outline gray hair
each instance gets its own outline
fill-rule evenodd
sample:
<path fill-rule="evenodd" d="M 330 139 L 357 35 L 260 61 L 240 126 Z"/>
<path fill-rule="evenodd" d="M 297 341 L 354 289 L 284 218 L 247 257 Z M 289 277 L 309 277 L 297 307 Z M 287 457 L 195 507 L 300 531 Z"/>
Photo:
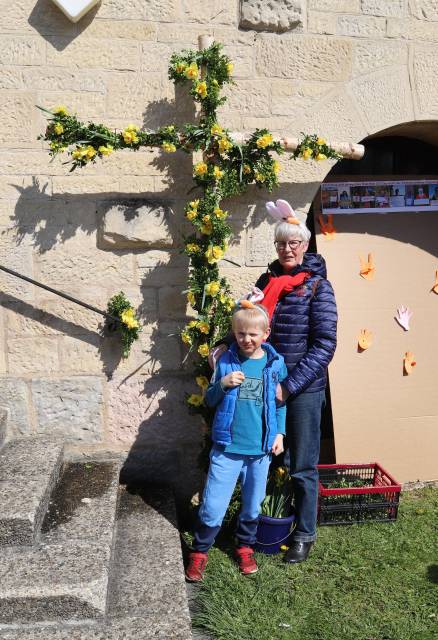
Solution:
<path fill-rule="evenodd" d="M 311 232 L 303 222 L 300 222 L 298 225 L 289 223 L 285 221 L 279 221 L 275 226 L 274 233 L 274 237 L 275 241 L 287 241 L 291 239 L 298 239 L 304 242 L 309 242 L 311 237 Z"/>

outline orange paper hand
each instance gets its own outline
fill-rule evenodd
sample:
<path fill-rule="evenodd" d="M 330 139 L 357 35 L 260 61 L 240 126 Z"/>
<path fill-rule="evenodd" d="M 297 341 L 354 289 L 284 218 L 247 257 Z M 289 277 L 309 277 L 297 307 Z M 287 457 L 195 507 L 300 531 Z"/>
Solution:
<path fill-rule="evenodd" d="M 406 352 L 403 361 L 405 374 L 408 375 L 412 372 L 412 368 L 417 365 L 415 359 L 414 361 L 414 356 L 410 351 Z"/>
<path fill-rule="evenodd" d="M 361 263 L 360 274 L 362 278 L 369 280 L 374 280 L 375 270 L 372 253 L 369 253 L 367 261 L 360 256 L 360 265 Z"/>
<path fill-rule="evenodd" d="M 372 333 L 367 329 L 362 329 L 360 332 L 358 339 L 358 344 L 361 350 L 366 350 L 372 343 Z"/>
<path fill-rule="evenodd" d="M 435 281 L 435 283 L 431 290 L 437 294 L 438 294 L 438 270 L 436 270 Z"/>
<path fill-rule="evenodd" d="M 323 216 L 319 214 L 318 219 L 322 234 L 329 239 L 333 239 L 336 233 L 333 223 L 333 215 L 329 214 L 327 218 L 327 222 L 325 222 Z"/>

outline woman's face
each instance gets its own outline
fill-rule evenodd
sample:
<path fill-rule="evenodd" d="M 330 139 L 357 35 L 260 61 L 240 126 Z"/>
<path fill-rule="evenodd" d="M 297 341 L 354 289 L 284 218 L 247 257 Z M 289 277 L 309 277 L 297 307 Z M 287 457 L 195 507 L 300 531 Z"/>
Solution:
<path fill-rule="evenodd" d="M 298 238 L 291 237 L 286 241 L 276 241 L 275 244 L 279 261 L 285 272 L 291 271 L 295 266 L 302 264 L 305 253 L 308 247 L 308 242 L 303 241 Z"/>

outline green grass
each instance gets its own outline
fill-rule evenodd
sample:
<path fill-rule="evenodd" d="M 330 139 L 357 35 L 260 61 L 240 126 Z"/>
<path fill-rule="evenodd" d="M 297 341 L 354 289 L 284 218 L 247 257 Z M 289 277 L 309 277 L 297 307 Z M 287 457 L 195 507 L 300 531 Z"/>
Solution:
<path fill-rule="evenodd" d="M 427 488 L 402 495 L 397 522 L 391 523 L 322 527 L 318 530 L 318 541 L 307 562 L 295 566 L 283 564 L 281 556 L 256 555 L 260 571 L 253 576 L 241 577 L 231 557 L 232 547 L 215 548 L 210 552 L 205 581 L 199 589 L 197 600 L 199 611 L 194 620 L 194 625 L 207 631 L 217 640 L 430 640 L 438 637 L 438 585 L 437 531 L 438 489 Z"/>

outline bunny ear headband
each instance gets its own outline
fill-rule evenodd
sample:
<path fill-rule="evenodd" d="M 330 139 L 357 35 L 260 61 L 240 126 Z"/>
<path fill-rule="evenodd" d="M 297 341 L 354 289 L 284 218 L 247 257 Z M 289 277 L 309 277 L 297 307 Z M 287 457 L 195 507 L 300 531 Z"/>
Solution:
<path fill-rule="evenodd" d="M 265 308 L 259 304 L 264 298 L 264 294 L 258 287 L 253 287 L 244 297 L 236 301 L 236 309 L 256 309 L 266 317 L 269 324 L 269 317 Z"/>
<path fill-rule="evenodd" d="M 270 201 L 265 204 L 267 210 L 274 219 L 278 221 L 285 221 L 291 224 L 299 225 L 300 223 L 305 224 L 305 222 L 307 215 L 305 214 L 296 213 L 289 204 L 286 200 L 278 199 L 275 203 Z"/>

